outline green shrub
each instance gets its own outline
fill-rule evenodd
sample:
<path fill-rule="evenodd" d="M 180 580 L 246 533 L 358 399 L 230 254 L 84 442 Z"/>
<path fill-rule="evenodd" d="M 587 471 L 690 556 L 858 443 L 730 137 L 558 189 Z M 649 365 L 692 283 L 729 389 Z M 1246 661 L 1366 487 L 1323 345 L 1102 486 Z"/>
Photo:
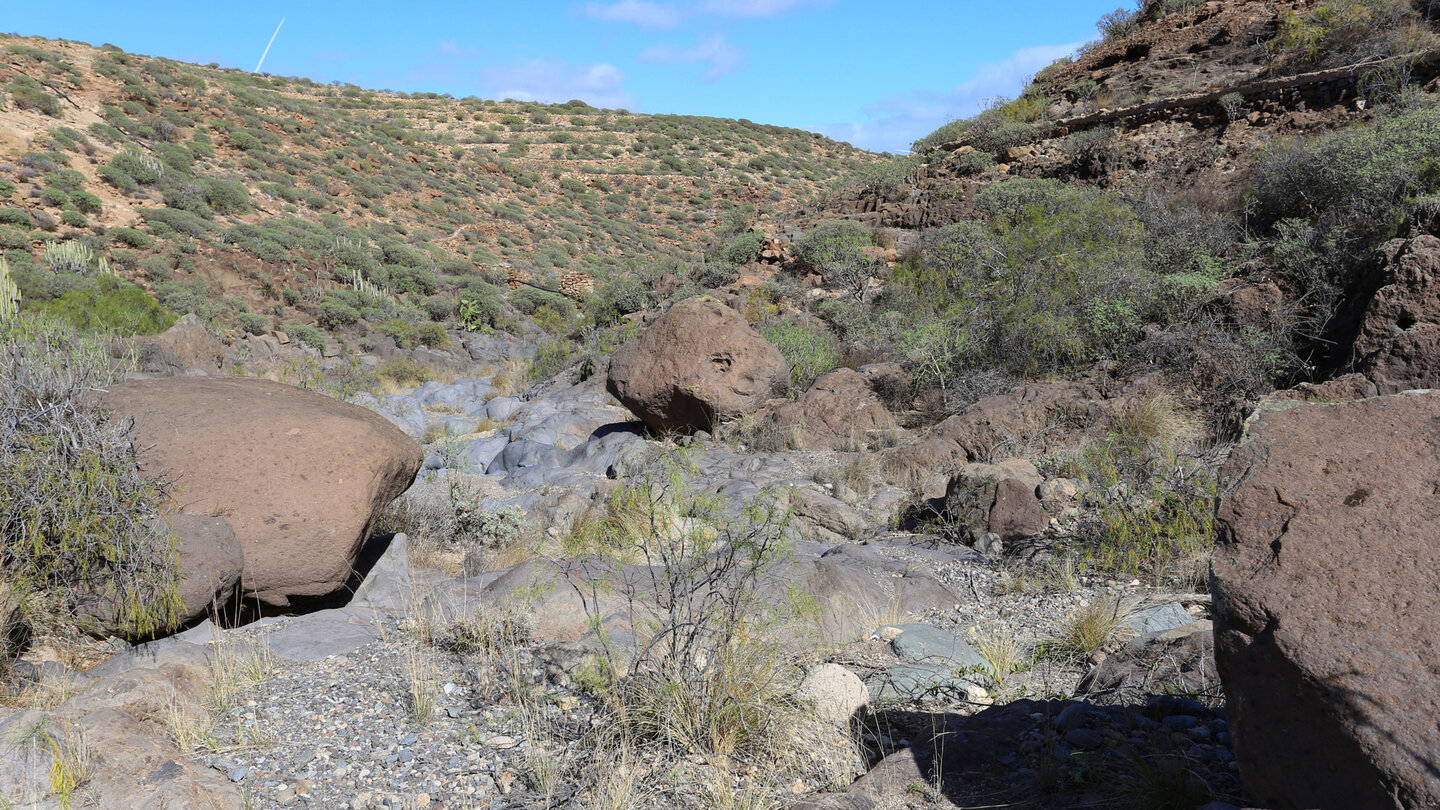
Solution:
<path fill-rule="evenodd" d="M 525 313 L 533 316 L 543 305 L 567 321 L 573 321 L 578 314 L 574 302 L 562 295 L 528 286 L 523 286 L 508 293 L 507 299 L 512 306 Z"/>
<path fill-rule="evenodd" d="M 26 315 L 0 326 L 0 538 L 4 538 L 4 563 L 11 592 L 20 596 L 28 621 L 39 629 L 83 622 L 77 613 L 80 601 L 93 598 L 110 607 L 111 624 L 130 637 L 142 637 L 175 627 L 179 617 L 177 557 L 174 541 L 157 528 L 163 493 L 140 476 L 126 420 L 112 420 L 98 405 L 93 393 L 121 380 L 127 370 L 111 361 L 106 339 L 81 335 L 62 322 Z"/>
<path fill-rule="evenodd" d="M 418 340 L 423 345 L 429 348 L 440 348 L 448 345 L 450 341 L 448 333 L 440 323 L 428 322 L 421 325 L 417 333 Z"/>
<path fill-rule="evenodd" d="M 737 235 L 722 247 L 717 257 L 721 262 L 733 266 L 740 266 L 748 263 L 757 260 L 764 242 L 764 235 L 753 231 Z"/>
<path fill-rule="evenodd" d="M 1324 0 L 1313 7 L 1282 12 L 1278 32 L 1268 47 L 1275 58 L 1299 68 L 1315 68 L 1345 65 L 1421 50 L 1434 45 L 1436 38 L 1408 0 Z"/>
<path fill-rule="evenodd" d="M 89 222 L 85 215 L 76 210 L 66 210 L 61 212 L 61 222 L 67 226 L 77 228 L 83 228 L 88 226 Z"/>
<path fill-rule="evenodd" d="M 256 313 L 242 312 L 237 314 L 235 320 L 236 326 L 246 333 L 253 335 L 264 335 L 270 328 L 270 319 Z"/>
<path fill-rule="evenodd" d="M 153 245 L 153 238 L 141 231 L 127 227 L 117 227 L 111 229 L 107 232 L 111 239 L 121 244 L 140 250 L 147 249 Z"/>
<path fill-rule="evenodd" d="M 840 357 L 833 338 L 818 327 L 787 320 L 760 327 L 759 331 L 765 339 L 777 348 L 790 365 L 790 396 L 799 398 L 820 376 L 838 367 Z"/>
<path fill-rule="evenodd" d="M 574 355 L 574 346 L 564 338 L 548 340 L 540 344 L 528 368 L 529 379 L 539 382 L 551 379 L 565 369 L 570 363 Z"/>
<path fill-rule="evenodd" d="M 902 200 L 908 195 L 913 182 L 914 171 L 924 162 L 918 155 L 896 157 L 869 165 L 843 176 L 833 186 L 840 190 L 854 190 L 875 195 L 886 201 L 895 201 Z"/>
<path fill-rule="evenodd" d="M 316 328 L 307 324 L 296 322 L 292 322 L 285 325 L 284 330 L 289 337 L 308 347 L 320 352 L 324 351 L 328 345 L 327 340 L 323 332 Z"/>
<path fill-rule="evenodd" d="M 860 249 L 874 244 L 870 230 L 860 223 L 850 220 L 831 220 L 803 233 L 793 244 L 799 259 L 812 269 L 823 271 L 826 266 L 848 260 L 860 254 Z"/>
<path fill-rule="evenodd" d="M 341 327 L 355 323 L 360 319 L 361 314 L 358 309 L 333 296 L 328 296 L 320 301 L 320 312 L 317 318 L 321 327 L 332 331 Z"/>
<path fill-rule="evenodd" d="M 164 164 L 157 158 L 130 148 L 118 153 L 108 162 L 107 166 L 117 169 L 130 177 L 137 183 L 143 185 L 151 185 L 159 182 L 164 175 Z"/>
<path fill-rule="evenodd" d="M 83 191 L 77 190 L 70 193 L 70 202 L 74 204 L 77 209 L 83 213 L 90 214 L 100 213 L 103 207 L 100 198 L 93 194 Z"/>
<path fill-rule="evenodd" d="M 63 319 L 77 330 L 113 333 L 122 335 L 155 334 L 169 328 L 175 322 L 175 314 L 135 285 L 112 276 L 100 275 L 52 300 L 31 302 L 34 309 L 57 319 Z"/>
<path fill-rule="evenodd" d="M 249 211 L 251 206 L 249 192 L 243 184 L 236 180 L 229 180 L 217 178 L 202 178 L 199 183 L 205 202 L 214 210 L 221 213 L 237 214 Z"/>
<path fill-rule="evenodd" d="M 107 165 L 99 168 L 97 172 L 103 180 L 116 189 L 127 194 L 135 192 L 139 188 L 139 184 L 129 174 L 115 166 Z"/>
<path fill-rule="evenodd" d="M 429 367 L 418 361 L 409 358 L 395 357 L 384 361 L 376 369 L 376 373 L 383 378 L 391 381 L 397 385 L 420 385 L 433 379 L 433 373 Z"/>
<path fill-rule="evenodd" d="M 1097 28 L 1102 36 L 1102 41 L 1107 42 L 1127 37 L 1137 30 L 1140 20 L 1140 13 L 1136 10 L 1128 10 L 1121 8 L 1105 14 L 1097 21 Z"/>
<path fill-rule="evenodd" d="M 21 228 L 28 228 L 30 224 L 30 215 L 26 210 L 19 208 L 6 208 L 0 210 L 0 224 L 17 226 Z"/>
<path fill-rule="evenodd" d="M 8 180 L 0 180 L 0 198 L 7 198 L 14 194 L 17 189 L 17 187 L 15 183 Z"/>
<path fill-rule="evenodd" d="M 18 77 L 8 85 L 11 103 L 17 108 L 23 110 L 34 110 L 53 117 L 58 117 L 62 110 L 60 100 L 48 92 L 35 80 L 23 75 Z"/>

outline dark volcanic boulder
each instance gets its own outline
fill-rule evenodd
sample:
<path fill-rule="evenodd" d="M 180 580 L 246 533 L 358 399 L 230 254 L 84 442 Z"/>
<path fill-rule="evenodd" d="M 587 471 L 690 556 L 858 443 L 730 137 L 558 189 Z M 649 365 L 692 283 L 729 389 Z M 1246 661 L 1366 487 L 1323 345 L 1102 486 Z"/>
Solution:
<path fill-rule="evenodd" d="M 135 440 L 145 475 L 170 482 L 169 493 L 182 512 L 225 517 L 243 549 L 245 591 L 270 606 L 287 607 L 294 598 L 327 595 L 345 585 L 362 542 L 385 507 L 408 488 L 423 461 L 419 445 L 383 418 L 366 409 L 308 391 L 260 379 L 207 377 L 174 377 L 128 382 L 110 388 L 103 404 L 118 415 L 135 419 Z"/>
<path fill-rule="evenodd" d="M 711 430 L 718 423 L 756 410 L 768 399 L 784 389 L 789 375 L 788 364 L 778 350 L 754 330 L 738 312 L 716 301 L 698 297 L 679 302 L 647 328 L 645 332 L 616 351 L 611 360 L 606 389 L 654 430 L 667 431 Z"/>
<path fill-rule="evenodd" d="M 1212 579 L 1215 607 L 1216 657 L 1241 774 L 1253 799 L 1267 807 L 1344 809 L 1440 807 L 1440 518 L 1440 393 L 1412 393 L 1337 404 L 1264 403 L 1253 417 L 1246 437 L 1225 465 Z"/>
<path fill-rule="evenodd" d="M 1408 390 L 1440 387 L 1440 240 L 1428 234 L 1407 241 L 1393 240 L 1381 248 L 1388 256 L 1383 285 L 1373 296 L 1366 310 L 1354 347 L 1358 369 L 1373 382 L 1378 393 L 1385 394 Z"/>

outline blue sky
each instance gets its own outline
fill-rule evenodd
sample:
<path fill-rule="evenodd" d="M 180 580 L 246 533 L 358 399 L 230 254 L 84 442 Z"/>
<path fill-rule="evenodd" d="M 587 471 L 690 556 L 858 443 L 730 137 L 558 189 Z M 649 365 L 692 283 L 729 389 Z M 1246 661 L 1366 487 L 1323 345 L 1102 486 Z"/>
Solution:
<path fill-rule="evenodd" d="M 1124 0 L 912 0 L 890 4 L 857 0 L 546 0 L 534 2 L 340 2 L 336 0 L 221 2 L 131 2 L 68 0 L 62 3 L 14 3 L 0 24 L 13 33 L 118 45 L 126 51 L 253 70 L 278 22 L 286 20 L 263 66 L 268 73 L 350 83 L 369 88 L 553 101 L 579 98 L 601 107 L 623 107 L 634 111 L 722 116 L 814 130 L 868 149 L 897 151 L 950 119 L 974 114 L 987 98 L 1016 92 L 1026 76 L 1095 36 L 1094 20 Z"/>

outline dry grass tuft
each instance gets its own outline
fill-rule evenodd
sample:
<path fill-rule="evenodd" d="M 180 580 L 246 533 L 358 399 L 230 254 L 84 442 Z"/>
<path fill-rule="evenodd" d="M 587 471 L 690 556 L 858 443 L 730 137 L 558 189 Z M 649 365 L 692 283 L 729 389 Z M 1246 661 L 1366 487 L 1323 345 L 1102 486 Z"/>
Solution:
<path fill-rule="evenodd" d="M 990 629 L 980 634 L 973 647 L 985 662 L 986 674 L 997 687 L 1002 686 L 1008 676 L 1022 669 L 1028 659 L 1028 652 L 1018 643 L 1012 635 Z"/>
<path fill-rule="evenodd" d="M 409 690 L 409 705 L 411 717 L 416 723 L 422 725 L 426 724 L 433 718 L 437 708 L 436 693 L 439 689 L 437 667 L 433 652 L 427 645 L 413 645 L 406 651 L 405 666 Z"/>
<path fill-rule="evenodd" d="M 1194 446 L 1202 434 L 1202 423 L 1198 418 L 1182 409 L 1168 392 L 1160 391 L 1151 393 L 1131 406 L 1112 424 L 1112 431 L 1137 444 L 1171 452 L 1181 452 Z"/>
<path fill-rule="evenodd" d="M 1119 597 L 1098 597 L 1087 604 L 1080 606 L 1064 623 L 1061 628 L 1050 640 L 1051 647 L 1057 652 L 1079 656 L 1087 656 L 1104 649 L 1128 630 L 1124 622 L 1135 609 Z"/>

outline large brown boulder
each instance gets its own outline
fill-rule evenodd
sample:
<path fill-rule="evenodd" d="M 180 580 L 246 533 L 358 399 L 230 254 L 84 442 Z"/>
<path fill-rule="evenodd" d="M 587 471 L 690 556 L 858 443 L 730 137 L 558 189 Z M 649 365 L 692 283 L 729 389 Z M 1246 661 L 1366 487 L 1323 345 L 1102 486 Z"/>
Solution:
<path fill-rule="evenodd" d="M 1224 469 L 1217 517 L 1218 541 L 1212 568 L 1217 665 L 1228 700 L 1227 709 L 1241 774 L 1253 799 L 1267 807 L 1337 809 L 1440 807 L 1440 607 L 1440 428 L 1440 392 L 1396 395 L 1336 404 L 1263 402 Z"/>
<path fill-rule="evenodd" d="M 893 416 L 872 390 L 865 376 L 852 369 L 840 368 L 821 376 L 798 400 L 784 404 L 774 411 L 770 418 L 787 433 L 792 446 L 801 450 L 825 450 L 856 451 L 893 445 L 902 430 Z"/>
<path fill-rule="evenodd" d="M 1409 240 L 1391 240 L 1381 250 L 1387 256 L 1383 284 L 1373 296 L 1365 312 L 1354 346 L 1357 369 L 1373 382 L 1378 393 L 1385 394 L 1408 390 L 1440 387 L 1440 240 L 1428 234 Z"/>
<path fill-rule="evenodd" d="M 181 512 L 222 516 L 229 522 L 244 552 L 244 590 L 269 606 L 288 607 L 292 599 L 330 594 L 345 584 L 358 551 L 383 509 L 410 485 L 423 460 L 419 445 L 386 420 L 369 410 L 315 393 L 265 380 L 244 378 L 176 377 L 127 382 L 113 387 L 104 396 L 104 405 L 119 415 L 133 418 L 142 471 L 153 478 L 170 482 L 169 491 Z"/>
<path fill-rule="evenodd" d="M 962 536 L 955 539 L 971 544 L 979 543 L 985 533 L 993 533 L 1002 541 L 1013 541 L 1041 533 L 1049 526 L 1049 516 L 1036 494 L 1042 478 L 1032 462 L 1022 459 L 1007 459 L 996 464 L 976 463 L 963 465 L 949 480 L 945 498 L 945 514 Z"/>
<path fill-rule="evenodd" d="M 768 399 L 784 389 L 789 376 L 788 364 L 778 350 L 757 333 L 738 312 L 716 301 L 699 296 L 678 303 L 646 329 L 644 333 L 615 351 L 610 366 L 606 389 L 650 427 L 662 431 L 709 430 L 722 421 L 755 411 Z"/>

